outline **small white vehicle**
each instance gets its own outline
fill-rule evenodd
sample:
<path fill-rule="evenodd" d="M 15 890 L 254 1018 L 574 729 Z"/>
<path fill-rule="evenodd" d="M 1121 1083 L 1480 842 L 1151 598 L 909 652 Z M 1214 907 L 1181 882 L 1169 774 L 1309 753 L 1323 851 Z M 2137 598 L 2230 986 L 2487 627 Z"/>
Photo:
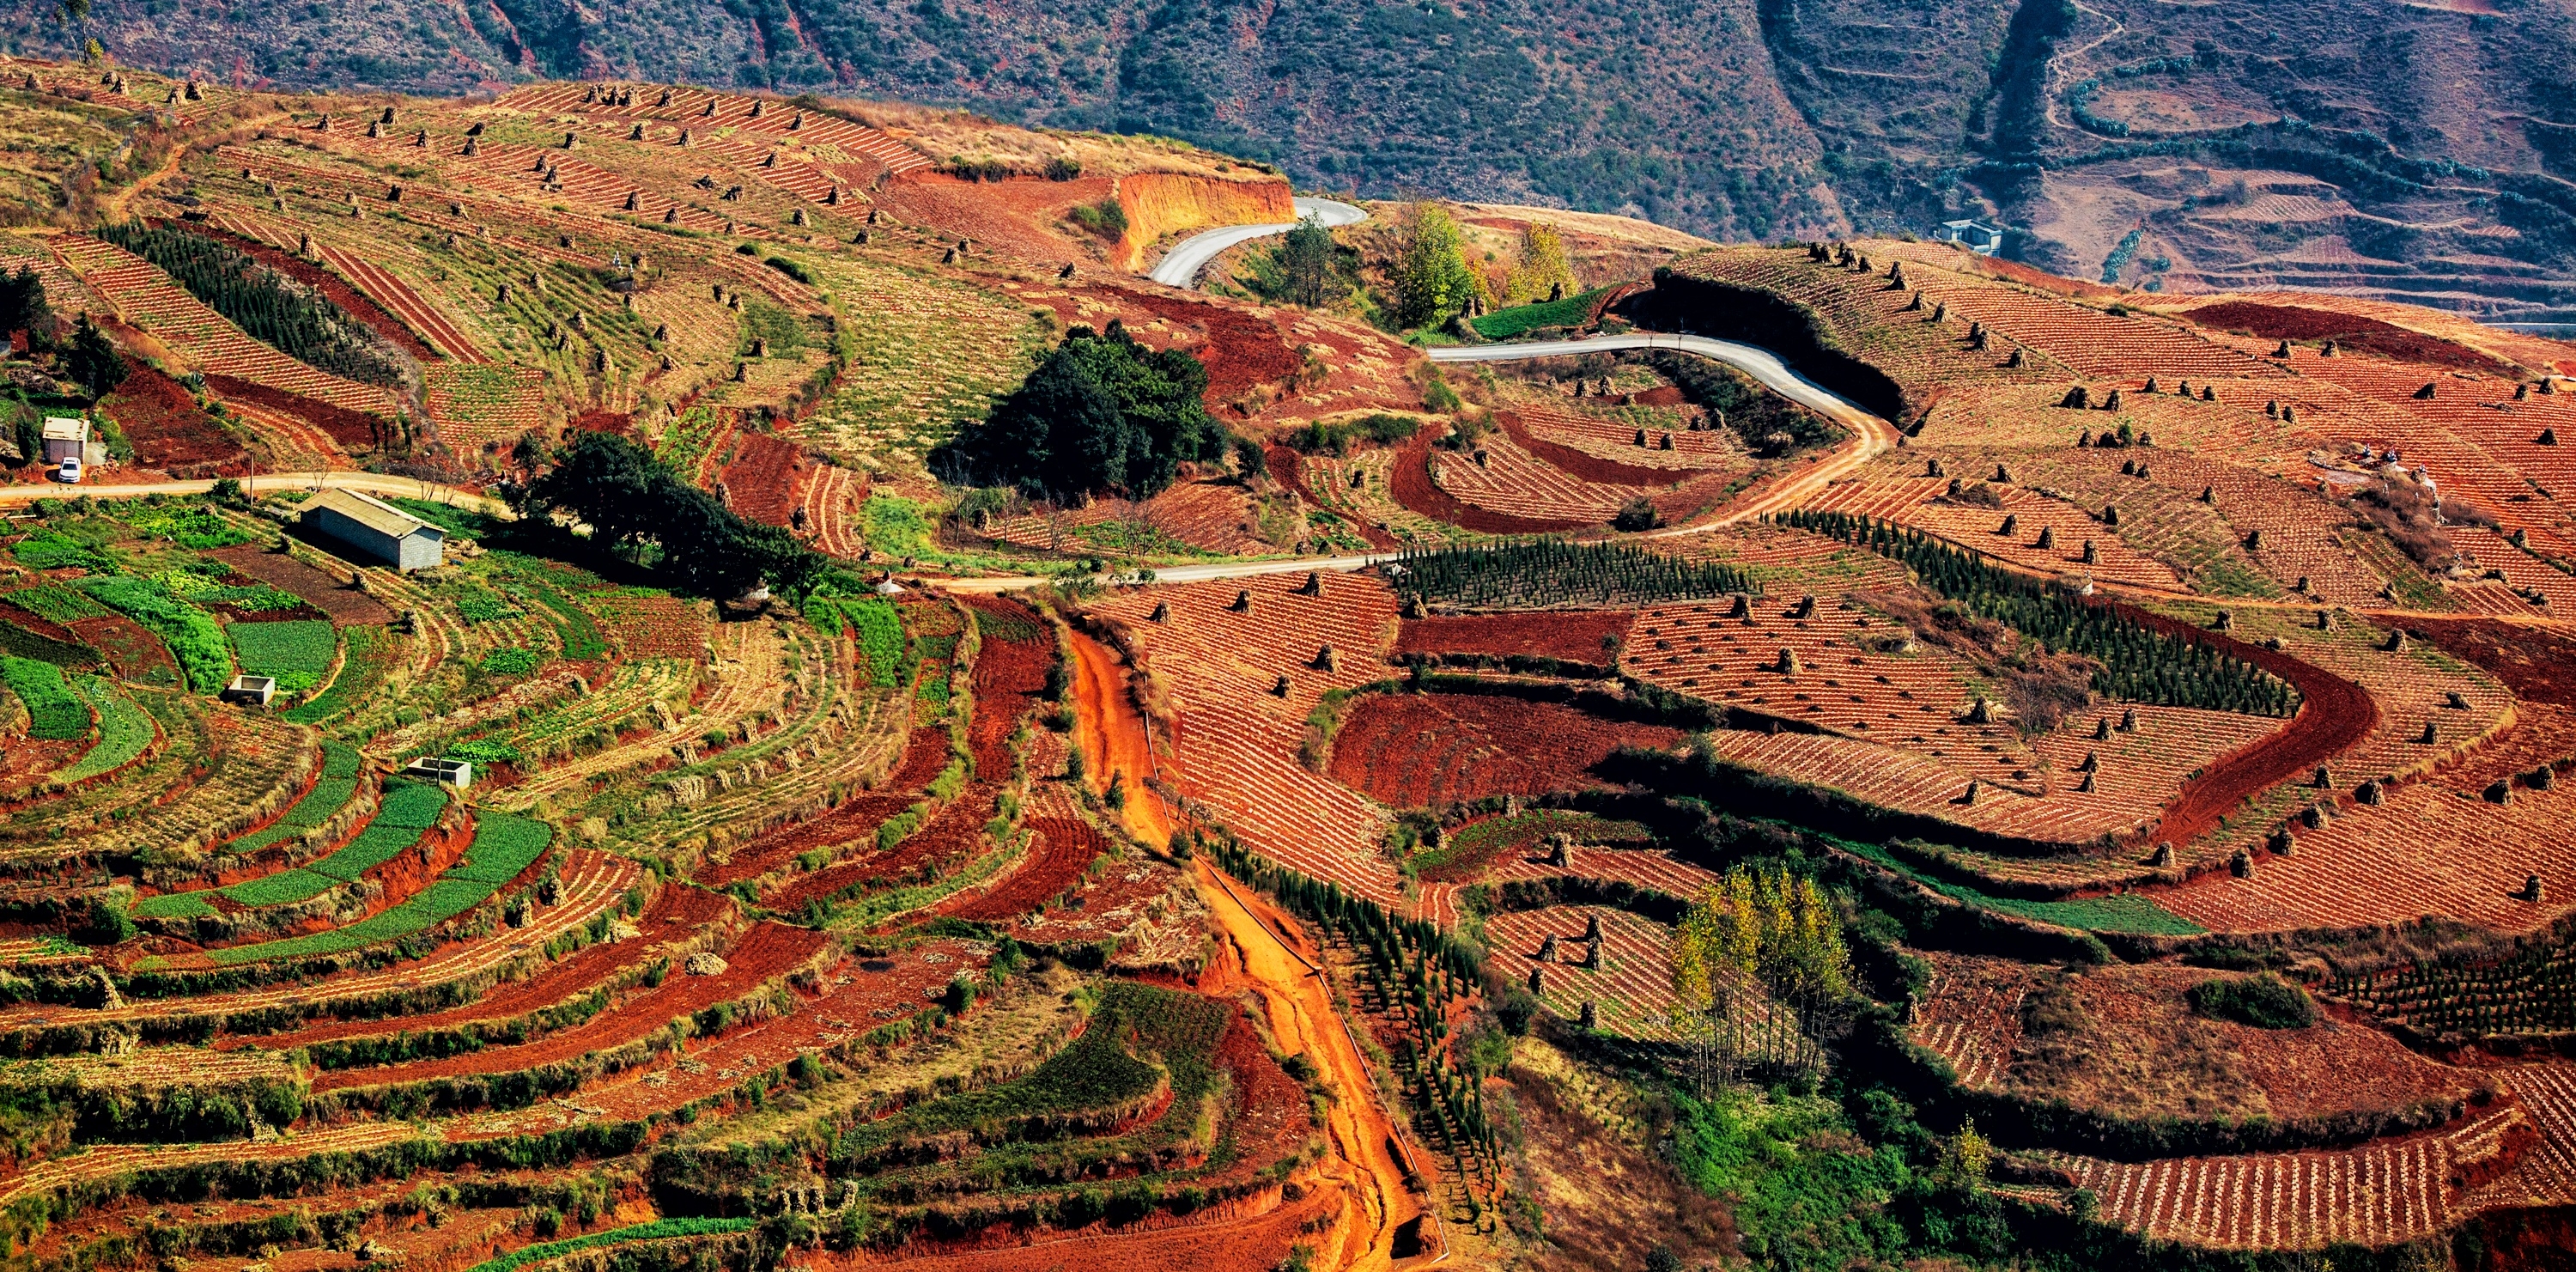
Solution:
<path fill-rule="evenodd" d="M 78 484 L 82 479 L 83 463 L 79 456 L 67 456 L 61 462 L 58 474 L 59 481 L 65 484 Z"/>

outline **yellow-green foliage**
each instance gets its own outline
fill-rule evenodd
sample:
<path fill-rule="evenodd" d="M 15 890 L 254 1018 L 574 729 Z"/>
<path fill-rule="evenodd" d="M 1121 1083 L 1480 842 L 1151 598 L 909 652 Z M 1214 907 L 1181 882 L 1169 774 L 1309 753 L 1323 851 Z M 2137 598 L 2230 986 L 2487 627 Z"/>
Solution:
<path fill-rule="evenodd" d="M 1777 869 L 1740 867 L 1703 891 L 1673 936 L 1673 987 L 1684 1004 L 1704 1009 L 1732 974 L 1758 977 L 1778 992 L 1838 996 L 1849 991 L 1849 956 L 1841 938 L 1839 915 L 1812 880 Z"/>

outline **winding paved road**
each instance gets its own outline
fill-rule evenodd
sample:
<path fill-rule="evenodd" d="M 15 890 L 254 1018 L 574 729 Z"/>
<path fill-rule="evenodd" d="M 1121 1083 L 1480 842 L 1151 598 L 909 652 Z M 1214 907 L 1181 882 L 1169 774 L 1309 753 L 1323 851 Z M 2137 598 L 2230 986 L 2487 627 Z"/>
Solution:
<path fill-rule="evenodd" d="M 1427 351 L 1435 362 L 1504 361 L 1630 349 L 1670 349 L 1707 357 L 1736 367 L 1767 387 L 1846 426 L 1854 437 L 1831 455 L 1812 460 L 1807 469 L 1706 522 L 1655 532 L 1650 538 L 1689 535 L 1803 504 L 1824 486 L 1864 464 L 1895 443 L 1896 432 L 1887 421 L 1799 375 L 1776 354 L 1757 346 L 1696 336 L 1641 333 L 1628 335 L 1490 345 L 1437 347 Z M 1353 571 L 1399 558 L 1396 552 L 1179 566 L 1156 571 L 1157 582 L 1184 582 L 1324 570 Z M 937 580 L 934 585 L 955 592 L 999 592 L 1046 584 L 1049 580 L 1032 575 L 1003 578 Z"/>
<path fill-rule="evenodd" d="M 1258 238 L 1293 230 L 1300 222 L 1229 226 L 1202 232 L 1177 243 L 1147 275 L 1153 281 L 1184 289 L 1197 287 L 1199 275 L 1211 259 L 1229 248 Z M 1316 219 L 1329 229 L 1368 220 L 1368 214 L 1357 206 L 1329 199 L 1298 197 L 1293 201 L 1301 217 Z"/>

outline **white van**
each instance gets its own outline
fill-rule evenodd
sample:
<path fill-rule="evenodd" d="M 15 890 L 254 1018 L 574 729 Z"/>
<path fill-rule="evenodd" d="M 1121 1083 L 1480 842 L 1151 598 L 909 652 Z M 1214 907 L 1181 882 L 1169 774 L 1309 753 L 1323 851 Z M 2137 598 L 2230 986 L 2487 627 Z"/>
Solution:
<path fill-rule="evenodd" d="M 61 463 L 58 474 L 59 481 L 65 484 L 78 484 L 82 478 L 83 465 L 80 457 L 76 455 L 64 457 Z"/>

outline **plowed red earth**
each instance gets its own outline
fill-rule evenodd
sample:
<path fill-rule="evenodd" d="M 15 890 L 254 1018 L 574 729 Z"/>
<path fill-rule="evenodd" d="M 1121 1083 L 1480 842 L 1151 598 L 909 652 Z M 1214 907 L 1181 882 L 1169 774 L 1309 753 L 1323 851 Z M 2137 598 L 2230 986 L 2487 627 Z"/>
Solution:
<path fill-rule="evenodd" d="M 933 224 L 949 235 L 968 236 L 977 247 L 1037 261 L 1072 261 L 1083 255 L 1083 248 L 1057 228 L 1073 206 L 1095 203 L 1114 194 L 1114 181 L 1104 177 L 1086 177 L 1062 183 L 1033 178 L 983 183 L 966 182 L 945 174 L 916 171 L 880 187 L 874 196 L 890 212 L 908 222 Z"/>
<path fill-rule="evenodd" d="M 585 412 L 574 418 L 567 426 L 569 430 L 602 432 L 634 437 L 636 433 L 633 427 L 631 413 L 594 409 Z"/>
<path fill-rule="evenodd" d="M 733 461 L 722 474 L 729 508 L 744 517 L 770 526 L 787 527 L 796 504 L 799 453 L 795 445 L 773 434 L 749 434 L 739 440 Z"/>
<path fill-rule="evenodd" d="M 1274 323 L 1250 313 L 1213 302 L 1142 292 L 1123 292 L 1119 299 L 1127 306 L 1147 311 L 1168 323 L 1192 329 L 1199 337 L 1190 348 L 1208 367 L 1209 382 L 1203 398 L 1213 408 L 1258 385 L 1281 383 L 1303 370 L 1303 360 L 1288 347 Z"/>
<path fill-rule="evenodd" d="M 1512 516 L 1468 504 L 1440 489 L 1429 477 L 1430 434 L 1427 430 L 1400 447 L 1388 470 L 1390 497 L 1407 510 L 1466 529 L 1488 533 L 1538 533 L 1575 529 L 1594 524 L 1586 521 L 1537 519 Z"/>
<path fill-rule="evenodd" d="M 775 911 L 791 910 L 859 885 L 891 886 L 927 875 L 933 878 L 973 852 L 982 838 L 984 824 L 993 816 L 995 786 L 977 784 L 968 788 L 924 826 L 889 852 L 834 865 L 794 880 L 761 898 L 763 905 Z"/>
<path fill-rule="evenodd" d="M 2364 687 L 2298 659 L 2127 605 L 2116 605 L 2121 614 L 2179 638 L 2206 644 L 2282 678 L 2298 689 L 2304 700 L 2298 714 L 2283 728 L 2242 749 L 2222 757 L 2186 783 L 2161 816 L 2156 837 L 2179 844 L 2203 835 L 2246 799 L 2283 781 L 2306 772 L 2366 738 L 2377 723 L 2378 709 Z"/>
<path fill-rule="evenodd" d="M 998 781 L 1010 774 L 1013 762 L 1008 738 L 1042 692 L 1056 653 L 1051 633 L 1026 605 L 999 597 L 969 597 L 965 602 L 987 616 L 981 626 L 983 634 L 971 678 L 975 706 L 970 729 L 970 747 L 978 777 Z"/>
<path fill-rule="evenodd" d="M 78 641 L 104 653 L 121 680 L 174 687 L 179 683 L 176 666 L 159 638 L 132 619 L 118 615 L 76 619 L 71 625 Z"/>
<path fill-rule="evenodd" d="M 849 843 L 872 836 L 878 827 L 918 800 L 916 793 L 853 795 L 822 815 L 783 827 L 733 851 L 727 861 L 708 865 L 694 875 L 708 886 L 722 887 L 759 876 L 782 867 L 804 852 Z"/>
<path fill-rule="evenodd" d="M 577 1026 L 526 1044 L 495 1048 L 434 1060 L 324 1072 L 314 1078 L 315 1092 L 526 1070 L 573 1059 L 651 1036 L 678 1018 L 745 996 L 765 980 L 787 973 L 830 945 L 827 934 L 762 920 L 754 925 L 726 955 L 726 971 L 702 977 L 673 966 L 663 983 Z"/>
<path fill-rule="evenodd" d="M 336 1039 L 413 1032 L 489 1020 L 505 1020 L 573 998 L 636 960 L 644 946 L 686 937 L 704 925 L 727 917 L 734 907 L 729 899 L 700 887 L 676 884 L 664 887 L 637 923 L 641 936 L 629 942 L 598 942 L 521 980 L 501 982 L 472 1004 L 428 1014 L 326 1022 L 286 1034 L 224 1038 L 215 1044 L 220 1051 L 255 1044 L 268 1050 L 283 1050 Z"/>
<path fill-rule="evenodd" d="M 85 644 L 84 638 L 75 630 L 0 599 L 0 621 L 54 640 L 74 645 Z"/>
<path fill-rule="evenodd" d="M 369 415 L 227 375 L 206 372 L 206 382 L 221 397 L 240 400 L 296 417 L 316 427 L 344 449 L 357 452 L 374 448 L 385 424 Z"/>
<path fill-rule="evenodd" d="M 2519 700 L 2576 706 L 2576 639 L 2552 629 L 2484 619 L 2416 619 L 2407 620 L 2407 629 L 2430 640 L 2444 650 L 2484 668 L 2502 680 Z"/>
<path fill-rule="evenodd" d="M 1599 786 L 1592 770 L 1620 746 L 1664 749 L 1676 745 L 1684 735 L 1677 729 L 1605 719 L 1569 705 L 1502 695 L 1394 693 L 1366 695 L 1353 707 L 1337 735 L 1329 768 L 1332 777 L 1385 803 L 1399 807 L 1436 807 L 1452 802 L 1509 794 L 1531 795 Z"/>
<path fill-rule="evenodd" d="M 394 614 L 370 595 L 341 586 L 339 579 L 290 556 L 271 553 L 250 544 L 204 552 L 208 558 L 225 563 L 239 573 L 286 591 L 330 617 L 336 627 L 390 623 Z"/>
<path fill-rule="evenodd" d="M 238 469 L 249 456 L 245 448 L 202 410 L 188 391 L 149 365 L 130 364 L 131 374 L 101 406 L 125 433 L 139 466 L 165 471 L 174 479 L 196 479 Z"/>
<path fill-rule="evenodd" d="M 1635 610 L 1579 610 L 1446 616 L 1405 620 L 1400 626 L 1395 653 L 1450 653 L 1541 657 L 1606 666 L 1615 657 L 1615 641 L 1622 639 L 1636 618 Z"/>
<path fill-rule="evenodd" d="M 2404 361 L 2430 364 L 2516 378 L 2515 369 L 2473 350 L 2430 335 L 2371 318 L 2291 306 L 2282 306 L 2243 301 L 2228 301 L 2187 311 L 2190 320 L 2214 329 L 2247 331 L 2266 339 L 2311 340 L 2333 339 L 2344 348 L 2369 352 Z"/>
<path fill-rule="evenodd" d="M 1019 869 L 988 891 L 970 896 L 953 897 L 939 908 L 940 913 L 977 921 L 1003 921 L 1038 908 L 1079 881 L 1090 864 L 1110 847 L 1105 837 L 1086 823 L 1066 818 L 1036 818 L 1027 822 L 1036 837 Z"/>

